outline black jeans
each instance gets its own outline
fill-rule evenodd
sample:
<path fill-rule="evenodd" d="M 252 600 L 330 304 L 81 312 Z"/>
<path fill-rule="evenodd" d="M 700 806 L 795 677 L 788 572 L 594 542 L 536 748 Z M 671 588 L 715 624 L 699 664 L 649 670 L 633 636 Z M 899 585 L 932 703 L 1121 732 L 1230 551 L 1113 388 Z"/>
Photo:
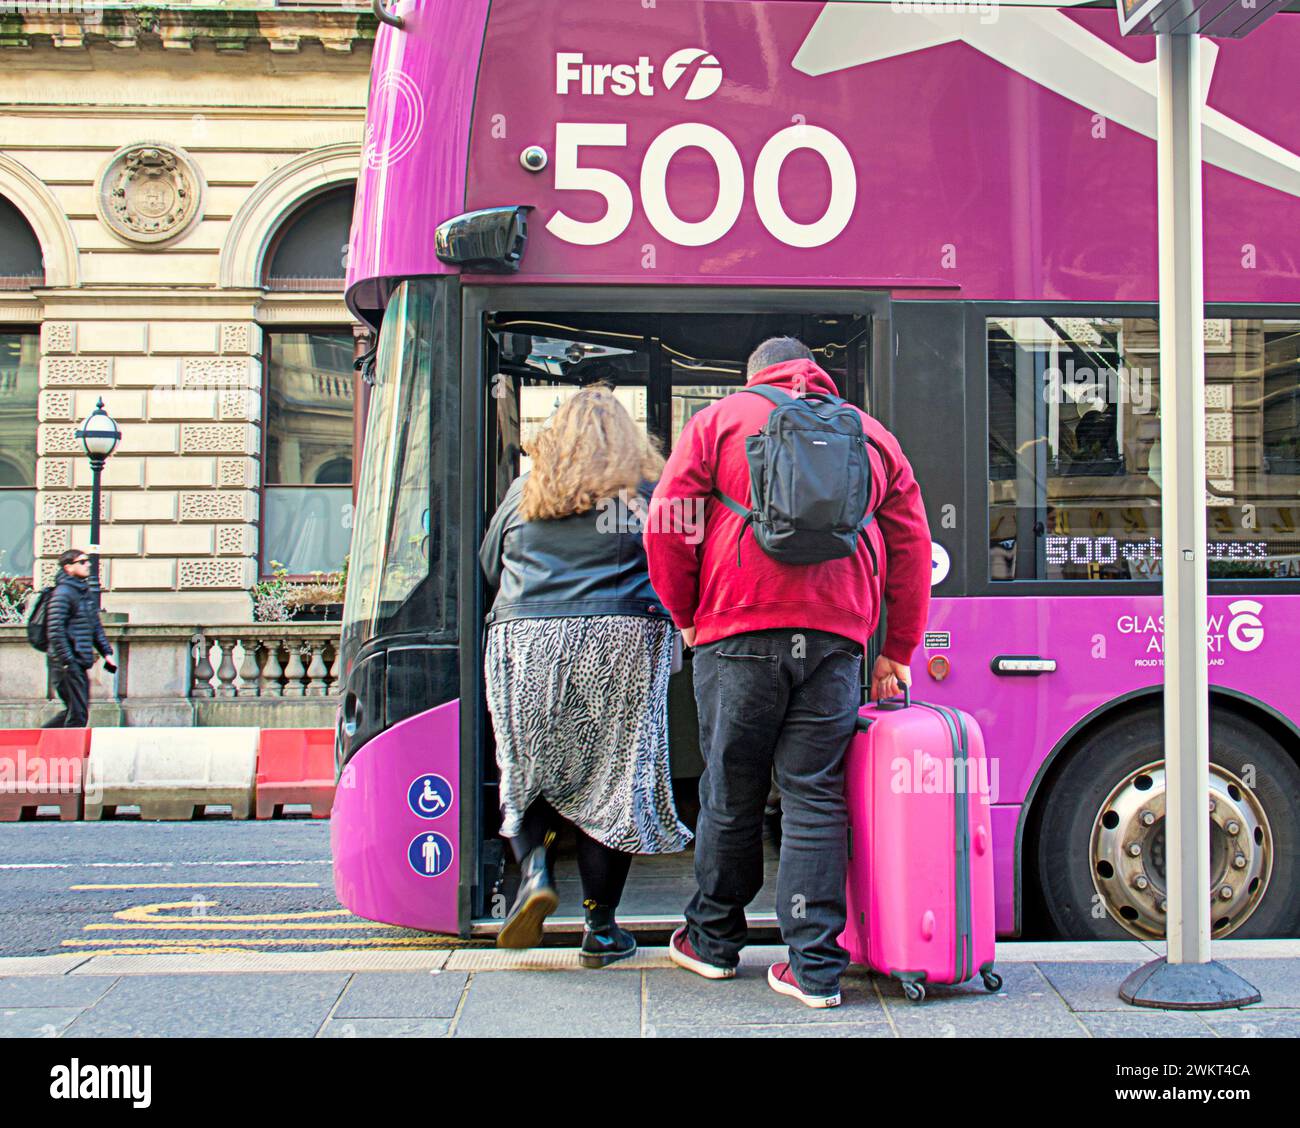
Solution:
<path fill-rule="evenodd" d="M 82 728 L 87 726 L 89 702 L 89 687 L 87 671 L 76 665 L 66 667 L 50 662 L 49 671 L 57 693 L 65 706 L 64 711 L 45 724 L 43 728 Z"/>
<path fill-rule="evenodd" d="M 706 962 L 735 967 L 747 935 L 744 909 L 760 891 L 763 879 L 762 819 L 773 771 L 782 796 L 782 832 L 776 910 L 795 978 L 804 990 L 816 993 L 834 992 L 849 959 L 838 939 L 845 925 L 847 809 L 844 794 L 844 763 L 861 698 L 862 649 L 857 642 L 825 631 L 783 629 L 740 634 L 695 649 L 694 675 L 705 769 L 700 781 L 700 814 L 696 832 L 695 867 L 698 891 L 685 910 L 691 944 Z"/>

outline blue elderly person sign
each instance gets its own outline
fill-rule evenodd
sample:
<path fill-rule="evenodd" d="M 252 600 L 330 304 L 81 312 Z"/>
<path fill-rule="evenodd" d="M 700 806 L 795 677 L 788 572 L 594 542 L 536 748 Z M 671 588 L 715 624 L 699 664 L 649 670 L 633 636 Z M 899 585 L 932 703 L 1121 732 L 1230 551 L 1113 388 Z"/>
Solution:
<path fill-rule="evenodd" d="M 424 877 L 437 877 L 444 873 L 452 864 L 454 853 L 452 844 L 446 836 L 434 831 L 424 831 L 414 837 L 408 848 L 408 860 L 416 873 Z"/>
<path fill-rule="evenodd" d="M 441 775 L 434 773 L 427 773 L 414 779 L 408 789 L 408 804 L 412 812 L 421 818 L 436 819 L 444 815 L 450 810 L 453 799 L 453 790 L 449 781 Z"/>

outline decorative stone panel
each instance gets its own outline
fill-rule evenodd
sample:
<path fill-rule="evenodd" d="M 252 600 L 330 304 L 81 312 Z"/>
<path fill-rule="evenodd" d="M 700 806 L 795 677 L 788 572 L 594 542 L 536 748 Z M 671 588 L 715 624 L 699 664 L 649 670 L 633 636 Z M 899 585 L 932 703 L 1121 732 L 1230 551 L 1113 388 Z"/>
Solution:
<path fill-rule="evenodd" d="M 63 522 L 75 522 L 84 523 L 89 521 L 91 508 L 91 494 L 85 491 L 63 493 L 43 493 L 41 503 L 41 520 L 48 523 Z M 109 520 L 111 492 L 104 490 L 101 494 L 100 516 L 102 521 Z"/>
<path fill-rule="evenodd" d="M 241 589 L 251 586 L 251 561 L 244 559 L 223 559 L 204 558 L 200 559 L 183 559 L 179 561 L 179 586 L 183 589 Z"/>
<path fill-rule="evenodd" d="M 73 460 L 68 458 L 43 458 L 38 461 L 41 488 L 46 489 L 70 488 L 72 484 L 73 470 L 72 472 Z"/>
<path fill-rule="evenodd" d="M 37 560 L 35 574 L 36 586 L 41 589 L 51 585 L 55 582 L 59 569 L 56 558 L 51 560 Z M 104 577 L 104 568 L 101 561 L 101 583 Z"/>
<path fill-rule="evenodd" d="M 1205 434 L 1207 442 L 1231 442 L 1233 438 L 1233 414 L 1226 412 L 1220 412 L 1205 415 Z"/>
<path fill-rule="evenodd" d="M 258 453 L 258 429 L 248 424 L 210 424 L 192 423 L 181 425 L 181 448 L 183 453 L 236 452 Z"/>
<path fill-rule="evenodd" d="M 39 417 L 42 422 L 48 421 L 69 420 L 73 419 L 73 393 L 69 391 L 47 391 L 39 392 Z"/>
<path fill-rule="evenodd" d="M 46 357 L 41 360 L 43 380 L 42 387 L 85 386 L 111 387 L 112 357 Z"/>
<path fill-rule="evenodd" d="M 253 526 L 237 524 L 217 525 L 216 530 L 216 552 L 221 555 L 251 556 L 255 550 L 255 530 Z"/>
<path fill-rule="evenodd" d="M 245 359 L 188 358 L 183 361 L 182 376 L 182 386 L 189 388 L 224 387 L 250 387 L 250 361 Z"/>
<path fill-rule="evenodd" d="M 57 557 L 71 547 L 70 530 L 66 527 L 47 525 L 40 528 L 40 546 L 39 555 L 46 557 Z"/>
<path fill-rule="evenodd" d="M 180 496 L 180 520 L 185 521 L 242 521 L 254 519 L 253 495 L 240 492 L 208 490 L 182 492 Z"/>
<path fill-rule="evenodd" d="M 75 434 L 78 427 L 74 425 L 46 425 L 38 428 L 38 453 L 42 455 L 69 455 L 84 454 L 84 449 Z"/>
<path fill-rule="evenodd" d="M 1232 401 L 1231 396 L 1232 388 L 1231 384 L 1208 384 L 1205 388 L 1205 405 L 1208 410 L 1226 410 L 1230 408 Z"/>
<path fill-rule="evenodd" d="M 222 420 L 254 421 L 260 418 L 260 398 L 257 393 L 246 389 L 238 390 L 223 390 L 220 394 L 219 415 Z"/>
<path fill-rule="evenodd" d="M 220 353 L 225 354 L 233 354 L 248 355 L 253 352 L 252 343 L 252 327 L 246 323 L 222 323 L 220 337 Z"/>
<path fill-rule="evenodd" d="M 52 321 L 43 323 L 41 328 L 42 344 L 42 352 L 47 355 L 62 353 L 67 354 L 75 351 L 76 337 L 74 324 L 67 322 L 57 322 Z"/>
<path fill-rule="evenodd" d="M 1221 447 L 1206 447 L 1206 472 L 1208 478 L 1223 478 L 1231 475 L 1232 471 L 1231 458 L 1231 449 L 1225 445 Z"/>
<path fill-rule="evenodd" d="M 218 486 L 242 486 L 255 489 L 258 485 L 258 462 L 251 458 L 219 458 L 218 463 Z"/>

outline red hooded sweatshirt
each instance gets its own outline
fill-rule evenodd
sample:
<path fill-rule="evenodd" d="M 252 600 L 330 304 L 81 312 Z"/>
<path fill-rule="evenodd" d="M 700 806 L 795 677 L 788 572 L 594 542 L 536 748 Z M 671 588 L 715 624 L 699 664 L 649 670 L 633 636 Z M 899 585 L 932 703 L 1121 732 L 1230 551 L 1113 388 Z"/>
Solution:
<path fill-rule="evenodd" d="M 863 427 L 884 455 L 872 451 L 874 521 L 867 529 L 880 565 L 874 576 L 870 554 L 861 541 L 854 556 L 808 565 L 783 564 L 767 556 L 747 530 L 740 547 L 741 566 L 737 566 L 737 540 L 743 520 L 710 494 L 714 486 L 743 505 L 751 505 L 745 438 L 761 430 L 774 406 L 759 395 L 731 394 L 696 414 L 685 428 L 656 487 L 644 538 L 652 585 L 679 628 L 695 627 L 697 646 L 744 632 L 776 628 L 821 629 L 866 643 L 878 625 L 882 595 L 888 609 L 884 656 L 907 665 L 922 638 L 930 603 L 931 539 L 919 487 L 895 437 L 863 411 Z M 832 378 L 809 359 L 774 365 L 752 376 L 747 385 L 771 385 L 790 392 L 796 387 L 839 395 Z M 696 521 L 701 505 L 704 513 L 703 537 Z"/>

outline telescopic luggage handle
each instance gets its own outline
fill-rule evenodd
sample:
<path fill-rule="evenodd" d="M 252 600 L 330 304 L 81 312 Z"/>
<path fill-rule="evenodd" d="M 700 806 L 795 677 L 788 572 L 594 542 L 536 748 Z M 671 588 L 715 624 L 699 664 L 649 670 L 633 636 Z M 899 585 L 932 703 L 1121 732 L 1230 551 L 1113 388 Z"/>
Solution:
<path fill-rule="evenodd" d="M 877 708 L 892 710 L 903 708 L 907 708 L 911 707 L 910 686 L 906 683 L 900 683 L 902 690 L 901 696 L 902 700 L 901 702 L 896 698 L 883 701 L 877 703 Z"/>

